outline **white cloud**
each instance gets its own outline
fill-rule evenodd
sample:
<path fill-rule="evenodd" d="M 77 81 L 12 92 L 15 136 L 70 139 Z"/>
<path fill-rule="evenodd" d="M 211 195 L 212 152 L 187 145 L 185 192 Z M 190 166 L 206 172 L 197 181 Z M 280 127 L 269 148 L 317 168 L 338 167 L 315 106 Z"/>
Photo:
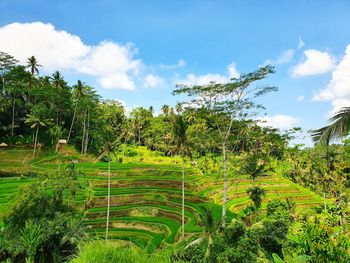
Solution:
<path fill-rule="evenodd" d="M 131 43 L 123 45 L 109 41 L 103 41 L 96 45 L 87 45 L 77 36 L 61 30 L 56 29 L 53 25 L 40 22 L 34 22 L 32 23 L 13 23 L 0 27 L 0 39 L 5 40 L 0 42 L 0 50 L 15 56 L 22 63 L 26 63 L 27 58 L 34 55 L 45 71 L 62 70 L 71 70 L 78 73 L 82 73 L 94 76 L 102 87 L 111 89 L 118 88 L 132 90 L 135 86 L 133 77 L 137 75 L 142 67 L 142 61 L 133 58 L 137 51 Z"/>
<path fill-rule="evenodd" d="M 129 77 L 126 73 L 120 72 L 122 73 L 117 73 L 113 75 L 105 76 L 98 77 L 98 81 L 101 85 L 103 87 L 107 89 L 112 89 L 119 88 L 129 90 L 134 90 L 135 86 L 134 81 L 131 79 Z"/>
<path fill-rule="evenodd" d="M 233 63 L 229 64 L 227 68 L 229 75 L 230 78 L 236 78 L 236 79 L 240 77 L 240 73 L 238 71 L 236 67 L 236 63 L 232 62 Z"/>
<path fill-rule="evenodd" d="M 293 66 L 292 71 L 291 73 L 293 77 L 300 77 L 313 75 L 322 74 L 329 72 L 333 70 L 335 65 L 335 59 L 332 55 L 327 52 L 324 52 L 312 49 L 309 49 L 304 51 L 305 60 L 294 67 Z"/>
<path fill-rule="evenodd" d="M 150 74 L 146 75 L 143 80 L 144 81 L 143 86 L 147 88 L 150 87 L 156 87 L 162 85 L 164 83 L 164 79 L 156 75 Z"/>
<path fill-rule="evenodd" d="M 180 59 L 176 64 L 172 64 L 166 65 L 168 64 L 163 64 L 157 65 L 161 68 L 166 69 L 173 69 L 182 67 L 186 66 L 186 61 L 182 59 Z"/>
<path fill-rule="evenodd" d="M 237 69 L 236 67 L 236 63 L 233 62 L 227 66 L 227 75 L 215 73 L 210 73 L 202 75 L 196 75 L 192 73 L 187 75 L 185 79 L 178 79 L 177 78 L 176 83 L 187 85 L 206 85 L 210 83 L 210 82 L 221 83 L 225 83 L 230 82 L 231 78 L 239 78 L 240 74 Z"/>
<path fill-rule="evenodd" d="M 347 98 L 338 98 L 333 100 L 332 103 L 333 108 L 332 109 L 326 116 L 329 118 L 335 115 L 338 111 L 344 107 L 350 107 L 350 99 L 349 97 Z"/>
<path fill-rule="evenodd" d="M 283 52 L 282 53 L 277 59 L 276 62 L 276 64 L 284 64 L 290 62 L 294 55 L 294 51 L 293 49 L 289 49 Z"/>
<path fill-rule="evenodd" d="M 319 91 L 313 98 L 313 100 L 323 101 L 332 100 L 343 98 L 350 99 L 350 45 L 348 45 L 346 49 L 345 54 L 341 60 L 332 73 L 332 78 L 326 89 Z"/>
<path fill-rule="evenodd" d="M 200 75 L 190 74 L 187 75 L 186 79 L 176 81 L 179 83 L 186 85 L 205 85 L 210 83 L 211 82 L 221 83 L 225 83 L 230 81 L 229 77 L 225 76 L 226 75 L 207 73 L 209 74 L 204 75 Z"/>
<path fill-rule="evenodd" d="M 294 55 L 295 51 L 293 49 L 290 49 L 283 51 L 278 58 L 274 59 L 269 59 L 264 62 L 263 65 L 270 65 L 268 64 L 275 65 L 284 64 L 289 63 L 292 59 Z"/>
<path fill-rule="evenodd" d="M 300 35 L 298 38 L 298 49 L 300 49 L 305 46 L 305 44 L 302 38 L 301 37 Z"/>
<path fill-rule="evenodd" d="M 257 120 L 259 121 L 259 125 L 263 127 L 270 127 L 282 129 L 288 129 L 294 127 L 301 121 L 298 118 L 286 115 L 281 114 L 277 114 L 277 115 L 270 116 L 258 117 Z"/>
<path fill-rule="evenodd" d="M 304 101 L 305 97 L 306 96 L 301 95 L 297 97 L 297 101 L 302 102 L 300 101 Z"/>
<path fill-rule="evenodd" d="M 345 51 L 345 54 L 340 61 L 332 73 L 332 77 L 326 88 L 317 92 L 312 99 L 315 101 L 331 101 L 333 108 L 329 114 L 328 112 L 328 117 L 331 116 L 344 106 L 350 106 L 350 45 L 348 45 Z"/>

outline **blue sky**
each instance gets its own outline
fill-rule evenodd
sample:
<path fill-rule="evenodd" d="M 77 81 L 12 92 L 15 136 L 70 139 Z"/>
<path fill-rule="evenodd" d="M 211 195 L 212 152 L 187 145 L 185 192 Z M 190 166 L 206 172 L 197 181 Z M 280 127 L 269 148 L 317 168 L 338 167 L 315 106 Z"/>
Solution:
<path fill-rule="evenodd" d="M 350 104 L 350 45 L 350 29 L 350 1 L 163 1 L 77 1 L 0 0 L 0 50 L 10 53 L 23 62 L 29 55 L 35 55 L 43 66 L 42 74 L 50 74 L 57 68 L 72 85 L 78 78 L 95 87 L 103 97 L 122 100 L 129 107 L 154 105 L 157 111 L 165 103 L 173 105 L 179 99 L 170 95 L 176 83 L 201 84 L 210 80 L 225 81 L 238 74 L 252 71 L 268 62 L 276 66 L 276 73 L 262 83 L 277 85 L 279 89 L 278 93 L 271 94 L 262 100 L 268 110 L 260 114 L 268 124 L 284 129 L 293 126 L 301 126 L 306 130 L 320 127 L 327 122 L 327 117 L 341 107 Z"/>

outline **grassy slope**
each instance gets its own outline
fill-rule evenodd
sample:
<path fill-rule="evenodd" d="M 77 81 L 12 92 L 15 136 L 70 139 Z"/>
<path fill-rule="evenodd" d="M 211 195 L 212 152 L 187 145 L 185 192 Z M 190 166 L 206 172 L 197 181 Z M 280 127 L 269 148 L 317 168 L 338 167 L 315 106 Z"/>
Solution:
<path fill-rule="evenodd" d="M 163 157 L 155 156 L 140 147 L 137 157 L 123 157 L 123 164 L 112 162 L 112 173 L 110 238 L 129 240 L 141 247 L 151 249 L 176 242 L 179 238 L 181 222 L 181 169 L 179 165 L 179 160 Z M 87 215 L 86 224 L 91 235 L 100 237 L 104 236 L 107 195 L 107 163 L 96 162 L 92 159 L 78 155 L 74 150 L 68 148 L 60 157 L 61 162 L 71 159 L 80 159 L 77 168 L 84 174 L 79 177 L 82 188 L 77 192 L 76 201 L 80 208 L 86 209 Z M 57 155 L 52 152 L 41 153 L 39 157 L 33 159 L 31 149 L 17 148 L 19 149 L 8 149 L 0 151 L 0 172 L 16 173 L 17 176 L 9 178 L 0 178 L 0 219 L 8 210 L 20 186 L 33 182 L 35 178 L 24 177 L 20 175 L 30 172 L 48 172 L 57 170 Z M 197 169 L 186 167 L 186 197 L 185 230 L 188 236 L 202 231 L 199 218 L 202 212 L 201 206 L 213 206 L 215 218 L 219 219 L 221 215 L 222 184 L 221 179 L 199 173 Z M 260 178 L 257 183 L 268 191 L 263 204 L 264 208 L 268 200 L 289 197 L 296 201 L 297 209 L 302 209 L 320 204 L 322 199 L 312 192 L 281 177 L 271 175 Z M 230 211 L 235 212 L 249 204 L 249 199 L 245 192 L 252 182 L 247 178 L 241 178 L 239 183 L 230 188 L 228 207 Z M 65 194 L 69 200 L 69 193 Z M 86 205 L 88 198 L 90 202 Z M 65 165 L 61 165 L 62 170 Z"/>

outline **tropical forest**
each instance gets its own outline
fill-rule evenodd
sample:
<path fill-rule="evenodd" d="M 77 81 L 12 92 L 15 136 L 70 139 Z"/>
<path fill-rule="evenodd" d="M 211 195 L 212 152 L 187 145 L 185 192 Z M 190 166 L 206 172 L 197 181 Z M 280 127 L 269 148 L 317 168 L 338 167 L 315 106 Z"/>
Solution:
<path fill-rule="evenodd" d="M 299 35 L 298 47 L 278 58 L 248 67 L 242 66 L 238 72 L 236 63 L 228 65 L 229 76 L 209 73 L 201 76 L 188 74 L 187 78 L 174 74 L 166 91 L 157 91 L 156 86 L 166 86 L 167 76 L 157 77 L 155 72 L 179 70 L 191 63 L 181 59 L 177 64 L 153 64 L 133 58 L 132 45 L 105 41 L 94 46 L 85 44 L 76 36 L 40 22 L 7 24 L 5 19 L 0 19 L 0 125 L 0 262 L 29 263 L 139 263 L 201 262 L 224 263 L 301 263 L 350 262 L 350 102 L 347 98 L 350 85 L 350 45 L 343 58 L 331 55 L 332 49 L 324 51 L 309 48 L 303 51 L 305 58 L 289 70 L 291 82 L 305 75 L 333 73 L 327 88 L 312 96 L 320 101 L 329 95 L 335 108 L 327 115 L 315 115 L 316 110 L 302 108 L 306 119 L 296 119 L 288 126 L 283 126 L 283 115 L 273 123 L 267 113 L 272 107 L 288 110 L 289 99 L 284 86 L 289 85 L 278 75 L 305 44 Z M 8 18 L 22 11 L 9 2 L 0 6 Z M 144 103 L 132 105 L 117 95 L 120 89 L 120 96 L 131 93 Z M 85 46 L 88 53 L 81 58 L 71 41 Z M 39 35 L 23 34 L 37 26 Z M 295 105 L 305 104 L 303 96 L 299 96 Z M 316 86 L 308 82 L 313 87 L 329 82 L 322 78 Z M 209 1 L 202 6 L 197 12 L 202 13 Z M 300 112 L 299 106 L 292 106 L 294 112 Z M 98 5 L 86 7 L 92 12 Z M 39 48 L 27 48 L 37 42 Z M 129 67 L 127 71 L 120 70 L 121 65 Z M 98 34 L 92 23 L 90 30 Z M 50 65 L 49 56 L 56 57 Z M 159 97 L 156 92 L 167 94 Z"/>

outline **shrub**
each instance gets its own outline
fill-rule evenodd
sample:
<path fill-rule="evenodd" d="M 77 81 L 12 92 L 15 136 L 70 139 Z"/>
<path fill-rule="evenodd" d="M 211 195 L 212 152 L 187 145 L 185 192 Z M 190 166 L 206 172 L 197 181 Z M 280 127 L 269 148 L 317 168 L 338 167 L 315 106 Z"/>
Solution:
<path fill-rule="evenodd" d="M 127 246 L 123 246 L 120 242 L 106 241 L 90 241 L 92 242 L 82 243 L 79 246 L 79 252 L 76 258 L 72 259 L 69 263 L 107 263 L 111 262 L 126 263 L 147 263 L 151 262 L 158 263 L 170 263 L 170 257 L 167 251 L 163 250 L 160 252 L 157 251 L 151 254 L 149 254 L 144 250 L 139 249 L 135 247 Z"/>
<path fill-rule="evenodd" d="M 100 159 L 101 162 L 108 162 L 112 160 L 107 156 L 107 155 L 103 155 Z"/>

